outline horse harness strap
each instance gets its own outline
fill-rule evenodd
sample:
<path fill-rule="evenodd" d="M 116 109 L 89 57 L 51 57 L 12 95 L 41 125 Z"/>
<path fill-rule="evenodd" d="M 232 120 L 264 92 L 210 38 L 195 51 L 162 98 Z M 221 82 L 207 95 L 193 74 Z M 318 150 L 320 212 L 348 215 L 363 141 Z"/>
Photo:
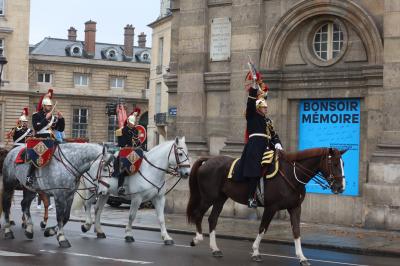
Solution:
<path fill-rule="evenodd" d="M 298 188 L 297 190 L 296 187 L 292 184 L 294 183 L 291 183 L 287 177 L 281 169 L 278 170 L 281 175 L 283 178 L 288 184 L 295 192 L 298 192 Z"/>
<path fill-rule="evenodd" d="M 166 182 L 165 183 L 165 179 L 163 183 L 160 187 L 159 187 L 145 177 L 139 169 L 138 172 L 142 177 L 144 179 L 149 183 L 156 188 L 157 188 L 159 194 L 160 191 L 164 186 Z"/>

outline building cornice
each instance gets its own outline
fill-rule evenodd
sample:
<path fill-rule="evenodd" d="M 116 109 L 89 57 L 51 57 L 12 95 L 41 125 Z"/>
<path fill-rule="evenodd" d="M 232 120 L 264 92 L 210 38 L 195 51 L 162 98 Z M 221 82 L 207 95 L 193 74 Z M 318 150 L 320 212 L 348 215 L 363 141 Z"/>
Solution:
<path fill-rule="evenodd" d="M 153 22 L 147 25 L 148 27 L 153 28 L 154 28 L 166 22 L 171 20 L 172 18 L 172 13 L 171 13 L 166 16 L 159 18 Z"/>
<path fill-rule="evenodd" d="M 64 65 L 78 65 L 83 66 L 81 65 L 95 66 L 105 68 L 118 68 L 133 69 L 147 71 L 150 69 L 150 64 L 146 63 L 121 62 L 101 60 L 81 58 L 67 57 L 54 56 L 40 55 L 30 55 L 29 58 L 30 64 L 35 63 L 48 63 Z"/>
<path fill-rule="evenodd" d="M 13 31 L 13 29 L 8 27 L 0 27 L 0 33 L 12 33 Z"/>

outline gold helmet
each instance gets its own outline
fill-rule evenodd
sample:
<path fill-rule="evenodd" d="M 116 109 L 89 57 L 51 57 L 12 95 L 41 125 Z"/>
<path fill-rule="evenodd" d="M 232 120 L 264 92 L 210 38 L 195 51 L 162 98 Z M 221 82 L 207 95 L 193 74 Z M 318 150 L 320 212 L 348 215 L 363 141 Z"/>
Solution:
<path fill-rule="evenodd" d="M 51 99 L 48 97 L 44 97 L 42 101 L 42 106 L 48 105 L 52 106 L 50 105 L 53 105 Z"/>
<path fill-rule="evenodd" d="M 257 109 L 263 107 L 268 107 L 267 104 L 266 100 L 263 98 L 259 98 L 261 99 L 256 100 L 256 107 Z"/>

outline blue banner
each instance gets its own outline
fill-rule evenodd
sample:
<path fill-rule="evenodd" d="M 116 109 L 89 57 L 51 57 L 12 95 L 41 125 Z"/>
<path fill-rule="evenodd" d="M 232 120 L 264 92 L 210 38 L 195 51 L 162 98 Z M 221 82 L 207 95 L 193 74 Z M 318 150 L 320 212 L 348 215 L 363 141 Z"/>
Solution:
<path fill-rule="evenodd" d="M 346 181 L 346 188 L 343 195 L 355 196 L 359 195 L 359 184 L 358 180 L 359 176 L 359 154 L 360 132 L 360 99 L 323 99 L 321 100 L 304 100 L 300 101 L 299 119 L 299 150 L 317 147 L 332 147 L 340 149 L 349 149 L 343 156 Z M 312 180 L 306 187 L 308 192 L 328 194 L 332 194 L 330 190 L 324 190 Z"/>

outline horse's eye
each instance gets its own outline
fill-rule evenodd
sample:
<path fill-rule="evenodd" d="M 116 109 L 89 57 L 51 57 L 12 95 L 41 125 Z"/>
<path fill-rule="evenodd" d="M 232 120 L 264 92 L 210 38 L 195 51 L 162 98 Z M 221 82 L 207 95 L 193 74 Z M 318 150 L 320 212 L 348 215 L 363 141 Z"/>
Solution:
<path fill-rule="evenodd" d="M 178 153 L 179 156 L 183 156 L 183 153 Z"/>

